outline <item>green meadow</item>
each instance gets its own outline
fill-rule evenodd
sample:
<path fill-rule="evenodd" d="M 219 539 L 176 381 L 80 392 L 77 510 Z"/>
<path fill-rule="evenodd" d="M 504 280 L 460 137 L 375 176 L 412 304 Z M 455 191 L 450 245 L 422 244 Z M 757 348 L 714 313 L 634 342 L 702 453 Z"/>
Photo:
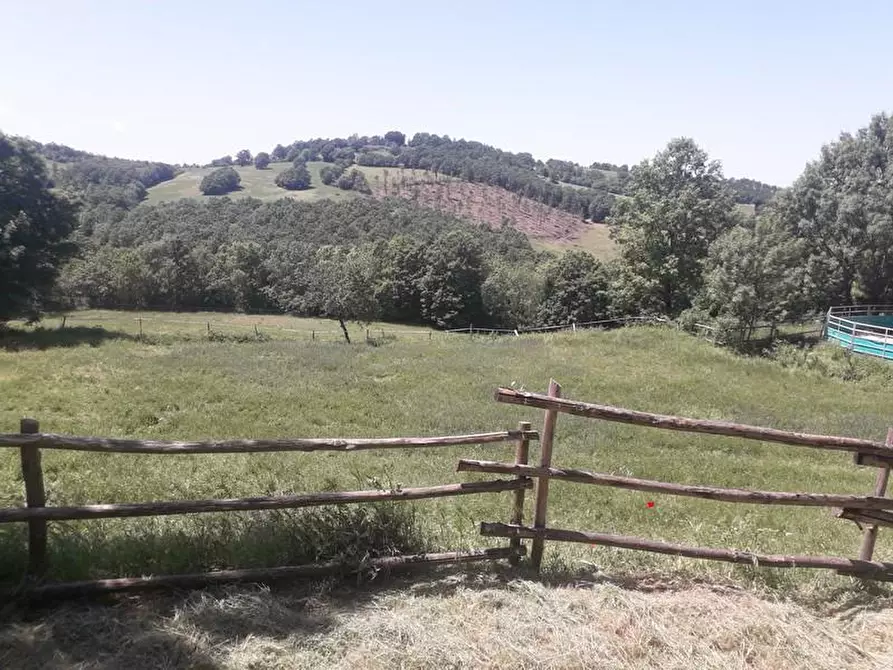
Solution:
<path fill-rule="evenodd" d="M 364 328 L 351 324 L 354 344 L 340 342 L 335 323 L 303 319 L 230 315 L 91 312 L 75 314 L 61 330 L 58 318 L 37 329 L 16 326 L 0 340 L 0 432 L 17 432 L 20 417 L 36 417 L 45 433 L 169 439 L 426 436 L 501 430 L 526 420 L 541 428 L 541 411 L 495 403 L 492 392 L 500 385 L 544 392 L 551 377 L 562 383 L 565 397 L 643 410 L 882 440 L 891 421 L 889 391 L 879 380 L 848 382 L 787 368 L 767 359 L 741 357 L 674 330 L 652 327 L 497 338 L 447 334 L 374 323 L 367 342 Z M 43 459 L 49 505 L 236 497 L 331 490 L 377 489 L 447 483 L 487 477 L 454 472 L 459 458 L 511 460 L 511 444 L 396 451 L 202 455 L 114 455 L 46 450 Z M 334 523 L 342 531 L 358 518 L 301 510 L 50 523 L 51 577 L 72 579 L 281 564 L 320 559 L 340 550 L 307 530 Z M 875 470 L 857 467 L 846 454 L 726 438 L 667 432 L 560 415 L 553 464 L 669 481 L 759 489 L 868 494 L 874 485 Z M 639 535 L 665 540 L 772 553 L 858 554 L 860 529 L 822 509 L 727 504 L 554 482 L 549 504 L 549 526 Z M 386 541 L 398 549 L 455 549 L 499 544 L 477 535 L 480 521 L 509 521 L 510 494 L 490 494 L 398 504 L 376 511 L 370 529 L 396 521 L 401 529 Z M 768 571 L 611 549 L 546 543 L 546 561 L 550 569 L 597 568 L 615 576 L 643 571 L 764 581 L 774 584 L 831 583 L 844 577 L 797 570 Z M 0 583 L 14 584 L 21 578 L 26 556 L 26 530 L 22 524 L 0 525 Z M 0 449 L 0 500 L 3 506 L 22 505 L 22 487 L 17 450 Z M 876 557 L 893 560 L 893 536 L 881 531 Z M 311 339 L 310 333 L 325 330 L 332 335 Z"/>

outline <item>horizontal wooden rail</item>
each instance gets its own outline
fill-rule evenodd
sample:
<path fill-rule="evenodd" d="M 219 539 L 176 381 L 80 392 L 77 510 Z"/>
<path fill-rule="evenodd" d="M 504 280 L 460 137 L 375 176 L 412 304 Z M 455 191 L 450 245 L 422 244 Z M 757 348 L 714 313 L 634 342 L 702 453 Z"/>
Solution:
<path fill-rule="evenodd" d="M 509 430 L 489 433 L 436 437 L 378 438 L 346 439 L 274 439 L 210 441 L 198 441 L 190 442 L 67 436 L 44 433 L 31 435 L 13 434 L 0 434 L 0 447 L 35 446 L 44 449 L 64 449 L 82 451 L 118 453 L 187 454 L 222 453 L 247 453 L 293 451 L 305 452 L 324 451 L 353 451 L 396 448 L 431 447 L 484 444 L 515 441 L 522 438 L 536 440 L 539 435 L 534 431 Z"/>
<path fill-rule="evenodd" d="M 442 485 L 386 491 L 323 492 L 297 495 L 185 501 L 164 501 L 140 503 L 100 504 L 64 507 L 8 508 L 0 510 L 0 524 L 38 519 L 56 521 L 105 518 L 121 518 L 254 510 L 289 509 L 324 505 L 425 499 L 507 491 L 532 488 L 532 481 L 513 479 Z"/>
<path fill-rule="evenodd" d="M 530 477 L 548 477 L 559 480 L 680 496 L 692 497 L 724 502 L 815 507 L 841 507 L 877 510 L 893 510 L 893 499 L 880 497 L 837 494 L 762 491 L 711 487 L 670 483 L 592 472 L 584 470 L 551 467 L 547 468 L 509 463 L 461 459 L 457 471 L 508 474 Z"/>
<path fill-rule="evenodd" d="M 559 398 L 507 388 L 497 388 L 495 396 L 497 401 L 556 411 L 585 417 L 663 429 L 735 437 L 832 450 L 866 453 L 893 460 L 893 447 L 887 446 L 882 442 L 856 438 L 808 434 L 729 422 L 688 418 L 644 412 Z"/>
<path fill-rule="evenodd" d="M 861 524 L 866 524 L 872 526 L 893 526 L 893 513 L 886 511 L 871 509 L 873 510 L 858 508 L 845 508 L 838 511 L 837 515 L 839 518 L 851 520 Z"/>
<path fill-rule="evenodd" d="M 193 588 L 240 581 L 265 582 L 288 578 L 312 578 L 345 573 L 357 573 L 369 570 L 397 571 L 443 564 L 457 564 L 514 557 L 525 553 L 524 546 L 516 550 L 511 548 L 497 548 L 377 558 L 371 559 L 358 566 L 349 566 L 341 562 L 268 568 L 224 570 L 197 574 L 169 575 L 73 582 L 41 585 L 17 592 L 5 592 L 7 598 L 17 597 L 30 600 L 91 596 L 120 591 L 172 588 Z"/>
<path fill-rule="evenodd" d="M 661 542 L 633 536 L 544 528 L 540 529 L 524 526 L 511 526 L 506 524 L 483 522 L 480 527 L 481 535 L 492 537 L 540 539 L 625 548 L 686 557 L 752 565 L 756 567 L 778 567 L 824 569 L 833 569 L 839 572 L 856 576 L 868 576 L 874 579 L 893 580 L 893 563 L 888 563 L 824 556 L 781 555 L 763 555 L 742 551 L 698 547 Z"/>

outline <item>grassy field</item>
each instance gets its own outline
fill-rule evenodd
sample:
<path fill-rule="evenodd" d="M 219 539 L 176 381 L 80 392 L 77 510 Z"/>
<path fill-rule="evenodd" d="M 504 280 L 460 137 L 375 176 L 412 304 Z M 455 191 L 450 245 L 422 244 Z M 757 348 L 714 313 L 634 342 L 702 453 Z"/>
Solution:
<path fill-rule="evenodd" d="M 616 257 L 618 253 L 616 244 L 610 237 L 609 227 L 605 224 L 591 223 L 578 239 L 566 242 L 549 242 L 541 240 L 531 240 L 535 248 L 559 253 L 572 249 L 586 251 L 601 261 L 607 261 Z"/>
<path fill-rule="evenodd" d="M 362 329 L 351 325 L 357 344 L 305 337 L 309 330 L 335 330 L 331 322 L 233 315 L 90 312 L 43 330 L 21 328 L 0 339 L 0 431 L 15 432 L 21 415 L 37 417 L 44 432 L 175 439 L 248 437 L 433 435 L 514 427 L 522 419 L 541 427 L 541 412 L 494 403 L 491 391 L 500 384 L 544 391 L 551 376 L 563 383 L 564 396 L 648 410 L 879 439 L 890 421 L 888 384 L 883 376 L 848 383 L 758 358 L 744 358 L 672 330 L 651 327 L 491 339 L 384 326 L 385 337 L 366 343 Z M 825 572 L 756 569 L 603 548 L 547 544 L 545 579 L 497 566 L 355 585 L 289 583 L 267 588 L 248 585 L 57 606 L 33 613 L 0 608 L 0 668 L 351 668 L 443 668 L 548 668 L 739 668 L 881 669 L 893 664 L 893 593 Z M 489 546 L 476 532 L 479 520 L 507 521 L 507 493 L 378 507 L 322 508 L 311 513 L 271 512 L 50 524 L 51 577 L 67 579 L 282 564 L 365 550 L 373 545 L 409 549 Z M 454 470 L 459 457 L 511 459 L 511 446 L 391 452 L 172 456 L 43 452 L 46 486 L 50 505 L 259 495 L 289 492 L 419 485 L 469 480 Z M 873 488 L 874 471 L 855 467 L 847 455 L 715 437 L 687 435 L 560 416 L 553 464 L 676 481 L 767 489 L 865 493 Z M 553 482 L 549 510 L 551 526 L 646 535 L 653 538 L 774 553 L 857 554 L 860 530 L 822 510 L 733 505 Z M 0 587 L 17 583 L 25 563 L 25 528 L 4 524 L 0 529 Z M 0 507 L 23 504 L 17 452 L 0 450 Z M 875 557 L 891 560 L 893 535 L 882 530 Z M 137 339 L 134 318 L 143 318 L 145 338 Z"/>
<path fill-rule="evenodd" d="M 232 198 L 251 197 L 268 201 L 284 197 L 291 197 L 301 200 L 312 201 L 322 199 L 348 199 L 358 197 L 355 192 L 342 190 L 322 183 L 319 172 L 326 164 L 321 162 L 306 163 L 312 179 L 312 188 L 301 191 L 288 191 L 275 185 L 276 175 L 292 165 L 288 162 L 271 163 L 268 169 L 258 170 L 252 165 L 243 167 L 233 166 L 241 178 L 241 190 L 227 195 Z M 215 168 L 187 168 L 172 180 L 156 185 L 148 190 L 147 204 L 153 204 L 185 198 L 211 198 L 223 196 L 203 196 L 199 190 L 199 186 L 203 177 Z"/>
<path fill-rule="evenodd" d="M 308 330 L 332 324 L 270 317 L 260 329 L 270 340 L 253 341 L 253 317 L 217 315 L 210 330 L 234 336 L 209 341 L 206 315 L 143 314 L 146 342 L 135 339 L 134 314 L 84 313 L 65 330 L 31 335 L 38 348 L 28 348 L 28 337 L 6 338 L 0 354 L 0 426 L 14 433 L 21 415 L 38 418 L 44 431 L 74 434 L 178 439 L 293 436 L 358 437 L 449 434 L 509 428 L 521 420 L 542 421 L 539 412 L 494 403 L 491 391 L 501 384 L 542 391 L 552 376 L 564 384 L 565 396 L 641 409 L 826 433 L 882 438 L 889 420 L 889 391 L 877 382 L 848 383 L 787 370 L 770 361 L 740 358 L 683 334 L 655 328 L 496 339 L 438 334 L 429 340 L 424 331 L 389 333 L 369 344 L 355 327 L 356 345 L 307 338 Z M 453 471 L 459 457 L 506 459 L 509 446 L 346 454 L 280 454 L 164 457 L 46 452 L 45 467 L 51 504 L 248 496 L 284 492 L 422 485 L 464 480 Z M 854 467 L 845 455 L 721 438 L 690 436 L 561 416 L 554 459 L 555 464 L 673 481 L 768 489 L 864 493 L 872 489 L 874 471 Z M 767 552 L 854 555 L 859 543 L 859 529 L 820 510 L 724 504 L 557 483 L 550 501 L 551 526 L 639 534 L 660 539 Z M 301 514 L 261 513 L 51 524 L 53 576 L 68 578 L 281 563 L 305 557 L 294 553 L 294 530 Z M 838 577 L 797 571 L 760 571 L 622 551 L 553 544 L 546 553 L 554 569 L 594 565 L 614 575 L 645 570 L 769 581 L 780 586 L 842 580 Z M 496 494 L 417 503 L 414 520 L 428 548 L 459 548 L 491 544 L 476 535 L 479 520 L 507 520 L 508 496 Z M 20 577 L 26 536 L 22 527 L 0 527 L 0 580 L 10 583 Z M 22 504 L 16 452 L 0 452 L 0 500 L 6 505 Z M 881 532 L 879 556 L 890 558 L 893 537 Z M 106 337 L 84 327 L 102 323 Z"/>

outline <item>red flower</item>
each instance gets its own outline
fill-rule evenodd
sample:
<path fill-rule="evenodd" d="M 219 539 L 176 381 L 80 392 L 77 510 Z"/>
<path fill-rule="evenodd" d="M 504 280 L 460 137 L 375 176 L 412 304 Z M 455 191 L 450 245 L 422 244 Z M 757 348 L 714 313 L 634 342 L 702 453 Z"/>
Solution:
<path fill-rule="evenodd" d="M 646 505 L 648 508 L 653 508 L 655 504 L 653 501 L 648 501 L 647 500 Z"/>

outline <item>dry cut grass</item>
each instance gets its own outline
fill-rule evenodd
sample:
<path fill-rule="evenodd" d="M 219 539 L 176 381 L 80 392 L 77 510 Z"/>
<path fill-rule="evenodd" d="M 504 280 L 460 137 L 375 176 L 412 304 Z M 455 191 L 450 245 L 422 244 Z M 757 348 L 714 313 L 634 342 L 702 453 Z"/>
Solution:
<path fill-rule="evenodd" d="M 279 590 L 250 586 L 123 601 L 110 605 L 69 604 L 29 620 L 12 614 L 0 630 L 0 668 L 78 668 L 84 670 L 170 668 L 282 669 L 343 668 L 350 670 L 404 668 L 608 668 L 626 670 L 645 668 L 743 668 L 772 670 L 877 669 L 893 667 L 893 602 L 890 597 L 853 593 L 819 610 L 793 602 L 767 599 L 754 592 L 728 586 L 619 584 L 578 581 L 550 585 L 523 579 L 501 578 L 493 573 L 446 573 L 437 578 L 406 579 L 363 589 L 330 590 L 320 585 Z"/>

